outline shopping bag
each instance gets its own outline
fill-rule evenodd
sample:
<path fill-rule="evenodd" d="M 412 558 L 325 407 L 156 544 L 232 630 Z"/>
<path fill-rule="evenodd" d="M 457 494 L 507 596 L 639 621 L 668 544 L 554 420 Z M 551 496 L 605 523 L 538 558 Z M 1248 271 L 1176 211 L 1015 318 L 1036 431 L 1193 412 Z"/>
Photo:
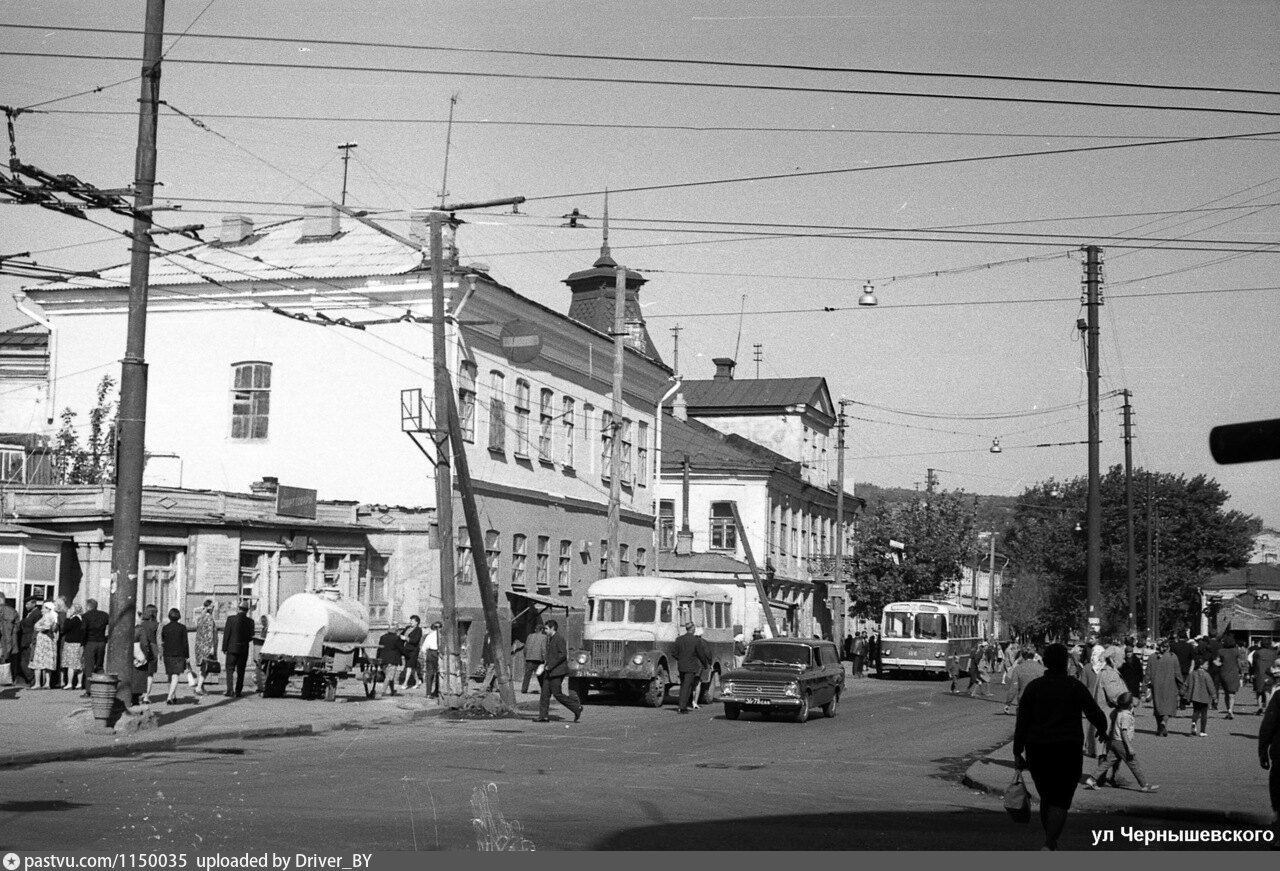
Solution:
<path fill-rule="evenodd" d="M 9 663 L 5 662 L 6 663 L 0 663 L 0 686 L 9 686 L 13 684 L 13 681 L 11 667 Z"/>
<path fill-rule="evenodd" d="M 1028 823 L 1030 819 L 1030 801 L 1028 791 L 1024 783 L 1022 770 L 1017 770 L 1013 780 L 1005 790 L 1003 800 L 1004 807 L 1013 821 L 1020 823 Z"/>

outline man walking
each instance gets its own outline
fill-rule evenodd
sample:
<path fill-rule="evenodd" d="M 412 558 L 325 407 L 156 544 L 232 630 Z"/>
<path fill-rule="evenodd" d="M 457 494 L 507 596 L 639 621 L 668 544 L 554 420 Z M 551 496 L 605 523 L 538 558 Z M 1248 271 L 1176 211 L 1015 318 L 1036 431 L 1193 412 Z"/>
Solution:
<path fill-rule="evenodd" d="M 1276 816 L 1272 823 L 1276 834 L 1280 834 L 1280 692 L 1273 692 L 1267 705 L 1259 731 L 1258 744 L 1257 748 L 1261 767 L 1265 770 L 1269 770 L 1269 788 L 1271 807 Z"/>
<path fill-rule="evenodd" d="M 239 605 L 236 614 L 228 618 L 224 627 L 222 649 L 225 656 L 225 667 L 227 687 L 225 694 L 228 697 L 240 698 L 242 692 L 244 675 L 249 656 L 249 648 L 254 636 L 255 626 L 254 621 L 248 617 L 248 603 L 243 601 Z"/>
<path fill-rule="evenodd" d="M 108 635 L 109 617 L 107 613 L 99 609 L 97 599 L 86 599 L 86 612 L 82 615 L 82 625 L 84 636 L 82 651 L 82 668 L 85 692 L 81 695 L 89 697 L 88 680 L 92 675 L 103 671 L 105 664 L 105 653 Z"/>
<path fill-rule="evenodd" d="M 856 634 L 852 649 L 852 678 L 862 678 L 866 654 L 867 644 L 864 631 Z"/>
<path fill-rule="evenodd" d="M 711 667 L 712 661 L 709 649 L 704 641 L 695 635 L 696 627 L 692 621 L 685 624 L 685 633 L 676 640 L 674 651 L 681 682 L 678 713 L 688 714 L 692 695 L 699 690 L 702 670 Z"/>
<path fill-rule="evenodd" d="M 541 625 L 537 625 L 529 634 L 524 641 L 523 651 L 524 665 L 521 692 L 528 693 L 530 681 L 537 671 L 538 667 L 546 661 L 546 636 L 543 632 Z"/>
<path fill-rule="evenodd" d="M 1172 651 L 1177 661 L 1180 674 L 1179 709 L 1184 710 L 1188 703 L 1187 695 L 1190 688 L 1190 673 L 1195 654 L 1195 646 L 1190 640 L 1187 630 L 1183 630 L 1179 639 L 1172 646 Z"/>
<path fill-rule="evenodd" d="M 541 688 L 538 717 L 533 721 L 543 723 L 550 722 L 549 714 L 550 700 L 552 696 L 573 713 L 575 722 L 579 721 L 583 712 L 583 705 L 577 694 L 572 692 L 565 694 L 562 690 L 564 680 L 568 673 L 568 661 L 567 646 L 563 637 L 558 635 L 558 624 L 556 620 L 547 620 L 544 629 L 546 638 L 545 659 L 537 668 L 537 672 L 541 679 Z"/>

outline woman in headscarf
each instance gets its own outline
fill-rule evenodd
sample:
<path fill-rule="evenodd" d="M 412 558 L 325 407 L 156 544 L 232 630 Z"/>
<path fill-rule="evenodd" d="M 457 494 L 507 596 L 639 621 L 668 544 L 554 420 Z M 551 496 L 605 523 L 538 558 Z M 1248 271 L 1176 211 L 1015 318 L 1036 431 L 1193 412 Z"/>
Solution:
<path fill-rule="evenodd" d="M 1153 709 L 1156 720 L 1158 736 L 1168 736 L 1167 721 L 1176 714 L 1179 704 L 1182 680 L 1179 661 L 1171 651 L 1171 646 L 1168 640 L 1161 640 L 1153 657 L 1150 661 L 1150 679 Z"/>
<path fill-rule="evenodd" d="M 35 689 L 53 688 L 57 666 L 57 632 L 58 620 L 54 602 L 45 601 L 42 606 L 42 613 L 34 625 L 36 636 L 29 667 L 36 675 Z"/>
<path fill-rule="evenodd" d="M 75 604 L 70 607 L 63 629 L 62 666 L 62 688 L 67 689 L 76 689 L 82 680 L 82 646 L 84 638 L 84 631 L 81 617 L 83 610 L 79 604 Z"/>
<path fill-rule="evenodd" d="M 1100 644 L 1094 643 L 1083 649 L 1087 652 L 1088 658 L 1082 668 L 1079 678 L 1096 702 L 1099 698 L 1099 674 L 1106 666 L 1106 648 Z M 1093 757 L 1098 757 L 1098 737 L 1092 725 L 1088 725 L 1085 732 L 1084 754 Z M 1099 706 L 1105 711 L 1105 702 L 1099 702 Z"/>
<path fill-rule="evenodd" d="M 1218 655 L 1221 661 L 1219 667 L 1219 679 L 1225 698 L 1225 719 L 1234 719 L 1234 712 L 1233 708 L 1235 696 L 1240 691 L 1241 681 L 1241 671 L 1240 662 L 1243 648 L 1238 648 L 1233 632 L 1226 632 L 1222 639 L 1222 644 L 1218 651 Z"/>

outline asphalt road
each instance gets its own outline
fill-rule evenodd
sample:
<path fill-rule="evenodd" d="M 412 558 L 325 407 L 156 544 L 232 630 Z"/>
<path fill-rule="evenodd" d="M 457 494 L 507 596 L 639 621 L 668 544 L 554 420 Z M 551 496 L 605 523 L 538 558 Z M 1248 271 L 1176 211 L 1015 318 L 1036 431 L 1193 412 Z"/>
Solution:
<path fill-rule="evenodd" d="M 232 854 L 268 850 L 276 853 L 475 849 L 477 817 L 487 821 L 487 836 L 522 839 L 539 849 L 822 849 L 1037 849 L 1040 828 L 1010 823 L 996 797 L 972 792 L 959 782 L 969 760 L 1011 738 L 1013 722 L 994 701 L 949 695 L 944 682 L 853 680 L 834 719 L 816 712 L 806 725 L 745 715 L 728 722 L 717 704 L 680 717 L 671 706 L 655 711 L 597 697 L 577 725 L 563 708 L 552 712 L 557 721 L 430 719 L 402 726 L 202 747 L 136 757 L 57 763 L 0 772 L 0 849 L 111 853 L 124 849 Z M 1126 817 L 1074 816 L 1063 847 L 1088 849 L 1091 828 L 1173 825 Z"/>

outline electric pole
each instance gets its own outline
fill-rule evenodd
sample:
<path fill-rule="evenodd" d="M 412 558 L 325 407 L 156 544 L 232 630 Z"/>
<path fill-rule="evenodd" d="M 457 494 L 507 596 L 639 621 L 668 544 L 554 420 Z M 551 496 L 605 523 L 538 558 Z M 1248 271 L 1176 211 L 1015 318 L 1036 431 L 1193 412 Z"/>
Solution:
<path fill-rule="evenodd" d="M 843 566 L 844 542 L 845 449 L 846 417 L 845 408 L 849 401 L 842 398 L 839 402 L 839 412 L 837 420 L 837 480 L 835 542 L 835 563 L 833 573 L 833 587 L 837 592 L 844 593 Z M 847 604 L 843 604 L 832 628 L 834 640 L 842 641 L 846 631 Z M 844 594 L 843 602 L 848 603 L 848 597 Z"/>
<path fill-rule="evenodd" d="M 996 532 L 992 529 L 990 536 L 989 569 L 988 602 L 987 641 L 994 641 L 995 615 L 995 572 L 994 563 L 996 556 Z"/>
<path fill-rule="evenodd" d="M 672 368 L 674 373 L 679 375 L 680 371 L 679 366 L 679 333 L 684 329 L 678 324 L 669 329 L 673 337 L 673 364 Z"/>
<path fill-rule="evenodd" d="M 1137 595 L 1134 514 L 1134 501 L 1132 471 L 1131 391 L 1126 389 L 1122 392 L 1124 399 L 1123 413 L 1124 429 L 1125 463 L 1126 520 L 1127 548 L 1128 618 L 1129 633 L 1136 637 L 1137 633 L 1136 613 L 1137 609 Z"/>
<path fill-rule="evenodd" d="M 753 358 L 756 365 L 756 378 L 759 379 L 760 375 L 760 364 L 762 361 L 763 356 L 762 351 L 762 344 L 758 343 L 753 343 Z"/>
<path fill-rule="evenodd" d="M 354 142 L 347 142 L 337 146 L 338 150 L 342 151 L 343 171 L 343 178 L 340 204 L 345 206 L 346 202 L 348 177 L 348 167 L 351 150 L 359 146 Z"/>
<path fill-rule="evenodd" d="M 150 229 L 157 160 L 156 145 L 165 6 L 164 0 L 147 0 L 138 131 L 136 147 L 130 281 L 128 300 L 126 351 L 122 363 L 120 397 L 117 426 L 117 456 L 112 538 L 112 567 L 110 597 L 110 626 L 106 672 L 118 675 L 117 697 L 127 707 L 131 703 L 131 687 L 142 502 L 142 483 L 145 460 L 145 419 L 147 396 L 147 365 L 145 361 L 145 333 L 151 244 Z"/>
<path fill-rule="evenodd" d="M 1088 483 L 1087 508 L 1086 616 L 1089 631 L 1101 631 L 1100 597 L 1101 533 L 1099 395 L 1100 366 L 1099 357 L 1099 322 L 1098 310 L 1101 305 L 1101 249 L 1097 246 L 1086 246 L 1085 276 L 1087 321 L 1086 328 L 1088 399 Z"/>
<path fill-rule="evenodd" d="M 621 478 L 621 444 L 623 405 L 623 384 L 626 330 L 625 315 L 626 268 L 615 263 L 615 292 L 612 336 L 614 345 L 610 451 L 610 484 L 607 521 L 608 531 L 606 562 L 606 577 L 616 577 L 620 574 L 619 546 L 620 536 Z M 603 222 L 603 239 L 600 258 L 597 262 L 612 262 L 608 244 L 608 206 L 606 193 Z"/>

